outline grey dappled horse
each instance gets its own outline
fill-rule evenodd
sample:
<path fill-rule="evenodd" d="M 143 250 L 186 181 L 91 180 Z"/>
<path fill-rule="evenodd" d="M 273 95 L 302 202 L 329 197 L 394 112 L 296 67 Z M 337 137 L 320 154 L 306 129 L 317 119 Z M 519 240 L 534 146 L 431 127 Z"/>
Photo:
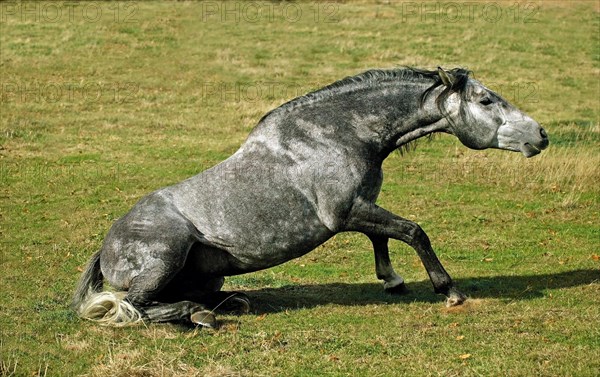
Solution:
<path fill-rule="evenodd" d="M 210 327 L 215 325 L 214 308 L 248 311 L 251 303 L 243 293 L 220 291 L 225 277 L 265 269 L 304 255 L 340 232 L 355 231 L 367 234 L 374 246 L 376 276 L 383 280 L 385 290 L 400 293 L 405 290 L 404 279 L 393 270 L 388 253 L 388 238 L 401 240 L 414 248 L 427 270 L 435 291 L 447 296 L 447 305 L 459 305 L 467 298 L 456 288 L 432 249 L 428 237 L 419 225 L 389 212 L 375 204 L 382 185 L 382 162 L 392 152 L 425 135 L 441 131 L 454 135 L 466 146 L 473 149 L 496 148 L 520 152 L 529 158 L 549 146 L 547 135 L 538 123 L 474 79 L 463 69 L 429 71 L 406 68 L 390 70 L 372 70 L 337 82 L 278 107 L 263 117 L 237 152 L 221 163 L 180 183 L 156 191 L 143 198 L 110 229 L 100 250 L 92 258 L 80 281 L 74 300 L 74 306 L 82 317 L 113 325 L 121 325 L 143 320 L 155 322 L 177 321 Z M 102 292 L 103 278 L 121 293 Z"/>

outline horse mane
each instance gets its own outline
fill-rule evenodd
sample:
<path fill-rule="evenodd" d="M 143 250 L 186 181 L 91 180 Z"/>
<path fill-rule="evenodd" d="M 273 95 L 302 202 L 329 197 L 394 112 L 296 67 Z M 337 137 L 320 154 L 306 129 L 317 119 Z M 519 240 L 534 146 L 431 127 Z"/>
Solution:
<path fill-rule="evenodd" d="M 303 105 L 313 103 L 336 94 L 359 90 L 368 85 L 387 83 L 400 81 L 411 82 L 429 81 L 433 84 L 421 94 L 419 106 L 423 106 L 426 98 L 435 89 L 444 84 L 437 70 L 428 70 L 411 67 L 403 67 L 389 70 L 377 69 L 372 69 L 354 76 L 349 76 L 306 94 L 293 99 L 268 112 L 259 120 L 258 125 L 273 114 L 289 112 Z M 455 68 L 447 71 L 455 78 L 454 83 L 443 90 L 436 99 L 436 103 L 441 112 L 445 114 L 444 102 L 452 93 L 457 93 L 464 99 L 466 85 L 471 71 L 461 68 Z M 418 140 L 414 140 L 397 148 L 402 155 L 415 149 Z M 434 135 L 428 135 L 428 140 L 432 139 Z"/>
<path fill-rule="evenodd" d="M 415 82 L 426 80 L 432 81 L 432 85 L 421 95 L 420 102 L 422 106 L 426 98 L 434 89 L 443 84 L 441 79 L 437 70 L 427 70 L 410 67 L 404 67 L 390 70 L 376 69 L 369 70 L 354 76 L 350 76 L 337 81 L 311 92 L 293 99 L 268 112 L 260 119 L 259 124 L 272 114 L 289 111 L 301 106 L 321 100 L 335 94 L 346 92 L 351 92 L 363 88 L 367 85 L 375 83 L 379 84 L 383 83 L 400 81 Z M 436 102 L 443 112 L 442 105 L 445 99 L 451 94 L 456 92 L 463 95 L 470 72 L 470 71 L 460 68 L 455 68 L 448 71 L 455 77 L 455 81 L 451 87 L 448 87 L 437 97 Z"/>

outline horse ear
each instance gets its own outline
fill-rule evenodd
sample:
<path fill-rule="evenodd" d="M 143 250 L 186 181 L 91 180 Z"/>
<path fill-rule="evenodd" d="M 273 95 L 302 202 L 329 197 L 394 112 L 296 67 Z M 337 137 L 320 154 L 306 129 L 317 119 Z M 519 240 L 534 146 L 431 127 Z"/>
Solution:
<path fill-rule="evenodd" d="M 446 71 L 440 67 L 438 67 L 438 73 L 444 85 L 450 87 L 454 84 L 455 80 L 455 79 L 452 74 Z"/>

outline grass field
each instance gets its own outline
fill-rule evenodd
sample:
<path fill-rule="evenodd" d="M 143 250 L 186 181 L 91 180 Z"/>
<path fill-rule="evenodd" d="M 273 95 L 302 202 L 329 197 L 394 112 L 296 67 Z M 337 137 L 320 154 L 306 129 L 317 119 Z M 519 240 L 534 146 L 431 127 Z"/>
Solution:
<path fill-rule="evenodd" d="M 598 376 L 600 369 L 600 85 L 599 5 L 597 1 L 463 2 L 208 2 L 151 2 L 0 2 L 1 108 L 0 135 L 1 226 L 0 293 L 0 376 L 506 376 Z M 385 163 L 386 178 L 380 198 L 381 206 L 418 222 L 428 233 L 441 260 L 460 288 L 472 298 L 462 307 L 445 309 L 442 296 L 436 296 L 414 251 L 398 241 L 390 244 L 396 270 L 406 278 L 410 293 L 400 297 L 386 296 L 375 276 L 369 239 L 359 234 L 341 234 L 304 257 L 272 269 L 228 279 L 226 288 L 246 291 L 255 301 L 255 311 L 245 316 L 220 316 L 221 326 L 216 331 L 191 330 L 172 325 L 150 325 L 112 330 L 79 320 L 68 306 L 74 286 L 91 254 L 98 249 L 109 226 L 147 192 L 181 180 L 215 164 L 234 152 L 264 113 L 295 96 L 373 67 L 388 68 L 405 65 L 429 68 L 462 66 L 543 124 L 550 136 L 551 146 L 533 160 L 503 151 L 471 151 L 449 135 L 422 142 L 413 153 L 392 155 Z"/>

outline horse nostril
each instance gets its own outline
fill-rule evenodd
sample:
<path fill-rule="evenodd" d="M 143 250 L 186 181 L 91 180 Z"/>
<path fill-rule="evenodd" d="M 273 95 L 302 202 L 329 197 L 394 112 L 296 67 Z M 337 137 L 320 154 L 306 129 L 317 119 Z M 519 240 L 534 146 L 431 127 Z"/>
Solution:
<path fill-rule="evenodd" d="M 543 139 L 547 139 L 548 137 L 547 133 L 546 132 L 543 128 L 540 128 L 540 134 Z"/>

